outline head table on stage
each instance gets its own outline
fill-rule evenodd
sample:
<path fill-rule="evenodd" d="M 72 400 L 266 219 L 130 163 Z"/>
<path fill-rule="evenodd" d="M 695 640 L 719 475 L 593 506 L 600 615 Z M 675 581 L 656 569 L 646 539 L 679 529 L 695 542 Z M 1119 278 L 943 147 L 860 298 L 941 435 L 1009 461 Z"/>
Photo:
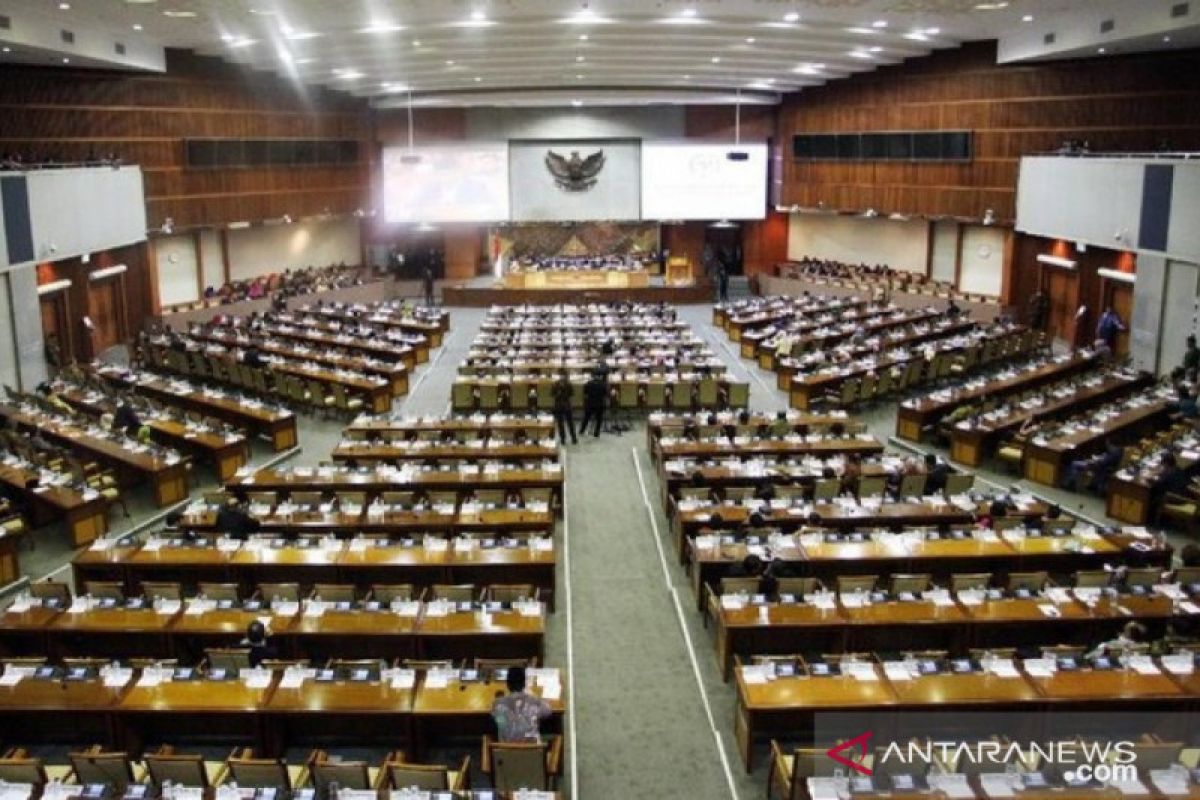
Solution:
<path fill-rule="evenodd" d="M 505 274 L 503 280 L 503 288 L 532 290 L 541 289 L 619 289 L 644 288 L 649 285 L 649 272 L 641 269 L 590 268 L 586 269 L 557 269 L 530 271 L 515 271 Z"/>

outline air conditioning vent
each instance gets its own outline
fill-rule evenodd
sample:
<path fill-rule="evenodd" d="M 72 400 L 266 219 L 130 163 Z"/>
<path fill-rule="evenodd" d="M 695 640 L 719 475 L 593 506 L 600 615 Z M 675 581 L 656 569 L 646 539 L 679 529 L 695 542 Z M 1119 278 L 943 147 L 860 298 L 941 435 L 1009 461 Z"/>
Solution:
<path fill-rule="evenodd" d="M 1045 46 L 1053 45 L 1056 41 L 1056 33 L 1045 33 L 1043 40 Z"/>
<path fill-rule="evenodd" d="M 1109 19 L 1101 22 L 1100 27 L 1100 33 L 1105 34 L 1112 32 L 1115 28 L 1115 20 Z"/>
<path fill-rule="evenodd" d="M 63 29 L 65 30 L 61 30 L 60 35 L 62 41 L 67 44 L 75 44 L 75 34 L 71 31 Z"/>
<path fill-rule="evenodd" d="M 1190 13 L 1190 3 L 1179 3 L 1172 6 L 1171 11 L 1171 18 L 1179 18 L 1188 16 Z"/>
<path fill-rule="evenodd" d="M 122 43 L 118 42 L 114 44 L 115 53 L 122 56 L 126 55 L 126 46 Z"/>
<path fill-rule="evenodd" d="M 11 29 L 11 18 L 6 15 L 0 15 L 0 29 L 7 30 Z"/>

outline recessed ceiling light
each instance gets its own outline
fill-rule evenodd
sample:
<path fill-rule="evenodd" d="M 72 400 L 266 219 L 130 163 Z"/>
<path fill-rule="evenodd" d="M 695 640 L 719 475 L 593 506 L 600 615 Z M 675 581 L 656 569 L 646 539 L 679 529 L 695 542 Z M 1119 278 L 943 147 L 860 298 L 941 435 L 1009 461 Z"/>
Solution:
<path fill-rule="evenodd" d="M 1022 21 L 1028 23 L 1034 21 L 1034 16 L 1031 14 L 1027 14 L 1022 17 Z"/>
<path fill-rule="evenodd" d="M 576 57 L 576 62 L 583 62 L 585 61 L 585 57 L 581 55 Z"/>
<path fill-rule="evenodd" d="M 684 80 L 690 80 L 692 76 L 689 74 L 685 74 L 683 77 Z"/>
<path fill-rule="evenodd" d="M 757 41 L 755 37 L 747 37 L 744 41 L 748 44 L 753 44 Z"/>
<path fill-rule="evenodd" d="M 354 69 L 341 69 L 339 70 L 334 70 L 335 74 L 340 78 L 344 80 L 356 80 L 363 77 L 363 73 Z"/>
<path fill-rule="evenodd" d="M 414 47 L 418 48 L 422 46 L 422 42 L 419 40 L 414 40 L 412 44 L 413 44 Z"/>
<path fill-rule="evenodd" d="M 571 101 L 571 105 L 574 107 L 581 107 L 584 103 L 580 100 L 576 99 Z"/>
<path fill-rule="evenodd" d="M 362 29 L 363 33 L 381 34 L 386 33 L 403 31 L 406 28 L 402 25 L 385 21 L 376 20 L 370 23 L 366 28 Z"/>
<path fill-rule="evenodd" d="M 301 31 L 291 31 L 286 34 L 286 38 L 293 41 L 304 41 L 319 37 L 321 34 L 315 32 Z"/>
<path fill-rule="evenodd" d="M 249 38 L 241 38 L 227 43 L 230 48 L 238 49 L 251 46 L 257 43 L 257 40 Z"/>
<path fill-rule="evenodd" d="M 996 2 L 980 2 L 975 4 L 975 9 L 985 11 L 1000 10 L 1008 7 L 1009 3 L 1007 0 L 1000 0 Z"/>
<path fill-rule="evenodd" d="M 144 27 L 140 24 L 135 23 L 131 28 L 135 31 L 142 31 Z"/>
<path fill-rule="evenodd" d="M 877 20 L 873 22 L 871 27 L 877 29 L 882 29 L 888 27 L 888 22 L 885 20 Z"/>
<path fill-rule="evenodd" d="M 764 83 L 769 84 L 773 84 L 776 80 L 773 78 L 768 78 L 761 81 Z"/>
<path fill-rule="evenodd" d="M 810 75 L 818 74 L 825 66 L 823 63 L 811 63 L 809 64 L 803 64 L 799 65 L 793 69 L 793 72 Z"/>
<path fill-rule="evenodd" d="M 792 23 L 797 22 L 800 18 L 799 13 L 795 12 L 789 12 L 784 15 L 783 20 L 788 23 Z"/>
<path fill-rule="evenodd" d="M 1165 43 L 1169 43 L 1171 41 L 1171 37 L 1168 35 L 1163 37 L 1162 41 Z"/>
<path fill-rule="evenodd" d="M 924 31 L 917 30 L 919 31 L 913 31 L 904 35 L 904 38 L 915 41 L 928 41 L 928 37 Z"/>
<path fill-rule="evenodd" d="M 475 82 L 481 82 L 482 80 L 483 79 L 479 76 L 475 76 L 474 79 Z"/>
<path fill-rule="evenodd" d="M 445 63 L 448 66 L 454 66 L 456 62 L 453 60 L 446 60 Z"/>
<path fill-rule="evenodd" d="M 196 12 L 188 10 L 179 10 L 169 9 L 163 11 L 163 15 L 172 18 L 184 19 L 195 18 L 198 16 Z"/>
<path fill-rule="evenodd" d="M 874 53 L 878 53 L 883 51 L 883 48 L 880 46 L 874 46 L 870 48 L 870 52 Z"/>
<path fill-rule="evenodd" d="M 60 2 L 58 6 L 59 10 L 65 11 L 70 10 L 71 6 L 69 2 Z"/>
<path fill-rule="evenodd" d="M 4 47 L 3 47 L 1 52 L 6 53 L 10 53 L 11 51 L 11 47 L 6 46 Z"/>
<path fill-rule="evenodd" d="M 582 80 L 584 76 L 581 74 L 576 74 L 575 77 L 578 80 Z"/>
<path fill-rule="evenodd" d="M 230 34 L 221 34 L 219 38 L 222 42 L 227 43 L 234 41 L 236 37 Z"/>
<path fill-rule="evenodd" d="M 697 13 L 696 9 L 690 7 L 685 9 L 681 12 L 681 16 L 688 18 L 692 18 L 696 17 Z"/>
<path fill-rule="evenodd" d="M 849 55 L 852 57 L 862 59 L 868 59 L 871 57 L 869 52 L 858 50 L 849 51 Z"/>
<path fill-rule="evenodd" d="M 579 41 L 585 42 L 589 40 L 589 36 L 586 34 L 582 34 L 578 37 Z"/>
<path fill-rule="evenodd" d="M 301 58 L 299 59 L 295 59 L 293 63 L 298 65 L 302 65 L 312 63 L 316 60 L 312 58 Z"/>
<path fill-rule="evenodd" d="M 70 62 L 70 58 L 66 57 L 65 56 L 62 60 L 63 65 L 64 64 L 69 64 Z"/>
<path fill-rule="evenodd" d="M 715 56 L 711 58 L 711 63 L 716 64 L 720 63 L 721 59 L 719 56 Z"/>
<path fill-rule="evenodd" d="M 477 10 L 472 12 L 470 16 L 471 20 L 477 22 L 482 21 L 486 19 L 485 13 L 481 10 Z"/>
<path fill-rule="evenodd" d="M 927 35 L 934 36 L 941 34 L 941 28 L 937 27 L 926 28 L 925 32 Z"/>
<path fill-rule="evenodd" d="M 1097 52 L 1101 54 L 1107 53 L 1107 49 L 1104 47 L 1099 47 Z"/>

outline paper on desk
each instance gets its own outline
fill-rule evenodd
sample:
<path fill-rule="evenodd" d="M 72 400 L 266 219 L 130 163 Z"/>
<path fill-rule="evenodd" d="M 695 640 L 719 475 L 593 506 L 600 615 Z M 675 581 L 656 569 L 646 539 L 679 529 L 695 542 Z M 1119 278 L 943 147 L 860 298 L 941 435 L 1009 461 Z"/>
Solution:
<path fill-rule="evenodd" d="M 852 663 L 843 665 L 843 669 L 849 676 L 861 681 L 876 681 L 880 678 L 873 664 L 869 663 Z"/>
<path fill-rule="evenodd" d="M 954 600 L 948 590 L 942 589 L 938 589 L 924 593 L 924 599 L 932 601 L 935 606 L 940 607 L 949 607 L 954 605 Z"/>
<path fill-rule="evenodd" d="M 988 671 L 998 677 L 1009 678 L 1015 678 L 1020 676 L 1013 659 L 998 659 L 991 662 L 988 666 Z"/>
<path fill-rule="evenodd" d="M 1193 655 L 1190 653 L 1181 653 L 1162 656 L 1160 660 L 1164 669 L 1166 669 L 1169 673 L 1179 675 L 1189 675 L 1193 673 L 1195 668 Z"/>
<path fill-rule="evenodd" d="M 390 685 L 392 689 L 410 689 L 414 687 L 416 674 L 414 670 L 408 669 L 396 669 L 392 675 Z"/>
<path fill-rule="evenodd" d="M 1047 603 L 1039 603 L 1037 607 L 1044 616 L 1055 618 L 1061 617 L 1061 610 L 1055 605 Z"/>
<path fill-rule="evenodd" d="M 1028 675 L 1037 678 L 1048 678 L 1053 676 L 1056 670 L 1054 659 L 1044 658 L 1026 659 L 1024 662 L 1024 668 Z"/>
<path fill-rule="evenodd" d="M 268 670 L 248 670 L 245 679 L 245 686 L 250 689 L 264 689 L 269 686 L 272 678 L 272 672 Z"/>
<path fill-rule="evenodd" d="M 0 677 L 0 686 L 9 687 L 17 685 L 25 676 L 24 672 L 18 669 L 8 668 Z"/>
<path fill-rule="evenodd" d="M 119 688 L 123 687 L 129 683 L 133 676 L 133 670 L 129 668 L 117 668 L 104 671 L 103 684 L 105 688 Z"/>
<path fill-rule="evenodd" d="M 1128 666 L 1140 675 L 1157 675 L 1161 674 L 1159 669 L 1154 662 L 1153 657 L 1145 655 L 1132 655 L 1128 657 Z"/>
<path fill-rule="evenodd" d="M 553 540 L 548 537 L 539 537 L 531 540 L 532 545 L 535 552 L 553 552 Z"/>
<path fill-rule="evenodd" d="M 149 669 L 143 671 L 137 682 L 137 687 L 151 688 L 159 686 L 163 681 L 163 677 L 160 671 L 156 669 Z"/>
<path fill-rule="evenodd" d="M 294 689 L 302 687 L 305 679 L 304 670 L 288 669 L 284 673 L 279 685 L 280 689 Z"/>
<path fill-rule="evenodd" d="M 515 604 L 516 609 L 522 617 L 536 618 L 542 616 L 542 604 L 537 601 L 529 601 Z"/>
<path fill-rule="evenodd" d="M 743 682 L 749 685 L 761 684 L 765 684 L 768 680 L 771 674 L 771 667 L 768 665 L 752 665 L 743 667 L 742 672 Z"/>
<path fill-rule="evenodd" d="M 1150 770 L 1149 775 L 1152 784 L 1163 794 L 1169 796 L 1190 796 L 1189 779 L 1187 773 L 1172 769 Z"/>
<path fill-rule="evenodd" d="M 746 600 L 745 596 L 738 594 L 725 594 L 720 596 L 720 601 L 722 609 L 731 610 L 738 610 L 746 607 Z"/>
<path fill-rule="evenodd" d="M 892 681 L 911 681 L 914 677 L 907 663 L 899 661 L 890 661 L 884 663 L 885 676 Z"/>
<path fill-rule="evenodd" d="M 419 615 L 421 606 L 420 601 L 400 601 L 392 604 L 392 610 L 400 616 L 405 617 L 415 617 Z"/>
<path fill-rule="evenodd" d="M 807 786 L 811 800 L 836 800 L 840 797 L 839 790 L 840 784 L 845 783 L 845 780 L 831 777 L 811 777 L 807 779 Z"/>
<path fill-rule="evenodd" d="M 959 592 L 957 596 L 959 602 L 966 606 L 977 606 L 982 604 L 985 598 L 985 592 L 975 589 L 968 589 Z"/>
<path fill-rule="evenodd" d="M 436 670 L 429 670 L 426 675 L 424 684 L 425 688 L 434 689 L 440 689 L 448 687 L 450 675 L 448 671 L 434 669 Z"/>
<path fill-rule="evenodd" d="M 1180 608 L 1190 614 L 1200 614 L 1200 605 L 1198 605 L 1192 601 L 1187 601 L 1180 603 Z"/>
<path fill-rule="evenodd" d="M 304 616 L 308 618 L 319 618 L 323 616 L 327 607 L 327 603 L 316 601 L 309 601 L 306 606 L 304 612 Z"/>
<path fill-rule="evenodd" d="M 160 601 L 155 610 L 158 615 L 173 615 L 179 612 L 182 608 L 182 601 L 178 599 L 165 599 Z"/>
<path fill-rule="evenodd" d="M 830 592 L 820 592 L 805 596 L 805 600 L 816 608 L 823 610 L 832 610 L 836 608 L 836 596 Z"/>
<path fill-rule="evenodd" d="M 1004 773 L 985 773 L 979 775 L 980 786 L 986 796 L 990 798 L 1008 798 L 1014 796 L 1014 789 L 1010 777 Z"/>
<path fill-rule="evenodd" d="M 275 616 L 295 616 L 300 610 L 300 604 L 297 602 L 288 601 L 279 603 L 273 607 L 272 612 Z"/>
<path fill-rule="evenodd" d="M 1111 780 L 1107 784 L 1108 786 L 1117 789 L 1122 797 L 1135 796 L 1142 796 L 1149 795 L 1150 791 L 1146 785 L 1136 778 L 1128 781 Z"/>

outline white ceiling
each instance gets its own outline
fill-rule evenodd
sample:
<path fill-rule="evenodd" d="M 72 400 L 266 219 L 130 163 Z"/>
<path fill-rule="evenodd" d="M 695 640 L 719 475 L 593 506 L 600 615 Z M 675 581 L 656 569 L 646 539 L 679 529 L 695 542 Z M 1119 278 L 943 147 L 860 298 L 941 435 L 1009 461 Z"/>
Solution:
<path fill-rule="evenodd" d="M 45 42 L 25 36 L 35 23 L 55 34 L 62 25 L 98 38 L 117 37 L 132 50 L 180 46 L 311 84 L 320 84 L 374 99 L 380 105 L 403 103 L 410 89 L 419 104 L 535 103 L 541 89 L 555 99 L 617 97 L 627 88 L 654 101 L 730 101 L 741 91 L 749 101 L 774 102 L 779 95 L 980 38 L 1023 43 L 1014 60 L 1049 56 L 1039 48 L 1044 31 L 1072 31 L 1073 55 L 1087 54 L 1104 18 L 1133 18 L 1140 49 L 1187 46 L 1184 28 L 1200 15 L 1200 0 L 1188 18 L 1171 20 L 1169 11 L 1179 0 L 649 0 L 70 0 L 0 0 L 0 14 L 10 15 L 14 27 L 0 31 L 0 41 L 11 47 L 0 59 L 59 62 L 67 49 L 53 37 Z M 153 64 L 122 64 L 119 58 L 89 59 L 81 52 L 73 64 L 154 68 Z M 1121 23 L 1107 51 L 1119 52 Z M 1160 31 L 1179 31 L 1175 42 L 1163 42 Z"/>

